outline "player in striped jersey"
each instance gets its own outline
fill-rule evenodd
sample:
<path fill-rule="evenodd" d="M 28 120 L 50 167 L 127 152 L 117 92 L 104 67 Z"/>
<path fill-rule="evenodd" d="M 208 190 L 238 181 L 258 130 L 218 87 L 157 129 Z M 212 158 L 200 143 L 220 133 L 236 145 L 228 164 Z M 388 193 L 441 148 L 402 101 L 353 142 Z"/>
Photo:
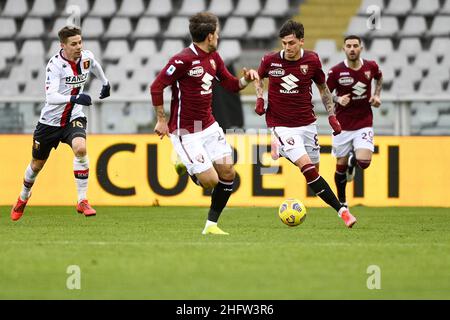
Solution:
<path fill-rule="evenodd" d="M 51 149 L 56 148 L 60 142 L 66 143 L 72 148 L 74 155 L 73 167 L 78 195 L 77 211 L 91 217 L 97 213 L 89 204 L 86 196 L 89 172 L 89 162 L 86 149 L 86 130 L 87 120 L 82 111 L 83 106 L 88 106 L 92 104 L 91 97 L 83 92 L 83 88 L 91 72 L 104 83 L 100 95 L 100 99 L 110 96 L 110 86 L 101 66 L 95 59 L 92 53 L 82 48 L 82 39 L 81 30 L 76 27 L 66 26 L 60 30 L 58 34 L 61 44 L 61 50 L 50 59 L 46 67 L 46 100 L 33 136 L 32 160 L 26 169 L 21 193 L 16 203 L 11 210 L 11 218 L 14 222 L 22 217 L 26 205 L 31 195 L 31 189 L 38 174 L 48 159 Z"/>

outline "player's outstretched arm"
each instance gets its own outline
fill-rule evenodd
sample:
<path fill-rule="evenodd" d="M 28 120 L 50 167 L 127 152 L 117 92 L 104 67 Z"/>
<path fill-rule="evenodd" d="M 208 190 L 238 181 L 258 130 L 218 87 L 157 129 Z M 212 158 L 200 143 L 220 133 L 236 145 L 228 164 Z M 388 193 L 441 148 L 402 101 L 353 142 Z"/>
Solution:
<path fill-rule="evenodd" d="M 264 114 L 265 112 L 264 103 L 265 105 L 264 98 L 264 86 L 263 79 L 257 79 L 259 80 L 255 80 L 254 83 L 256 91 L 257 101 L 256 99 L 255 112 L 260 116 Z"/>
<path fill-rule="evenodd" d="M 95 76 L 100 80 L 101 80 L 103 84 L 99 97 L 101 99 L 103 99 L 110 96 L 110 91 L 111 87 L 107 78 L 106 77 L 102 67 L 98 61 L 96 61 L 92 56 L 92 71 Z"/>
<path fill-rule="evenodd" d="M 376 80 L 376 84 L 374 93 L 371 97 L 369 101 L 370 104 L 374 107 L 378 108 L 381 104 L 381 100 L 380 96 L 383 82 L 383 78 L 381 77 L 380 79 Z"/>
<path fill-rule="evenodd" d="M 240 78 L 239 84 L 239 88 L 242 89 L 246 87 L 250 82 L 260 79 L 257 71 L 253 69 L 248 69 L 244 67 L 242 70 L 243 74 L 243 76 L 244 77 Z"/>
<path fill-rule="evenodd" d="M 328 117 L 329 123 L 333 130 L 333 135 L 335 135 L 339 134 L 342 130 L 340 124 L 335 115 L 334 108 L 333 97 L 326 83 L 322 83 L 324 84 L 317 84 L 321 97 L 323 103 L 329 115 Z"/>

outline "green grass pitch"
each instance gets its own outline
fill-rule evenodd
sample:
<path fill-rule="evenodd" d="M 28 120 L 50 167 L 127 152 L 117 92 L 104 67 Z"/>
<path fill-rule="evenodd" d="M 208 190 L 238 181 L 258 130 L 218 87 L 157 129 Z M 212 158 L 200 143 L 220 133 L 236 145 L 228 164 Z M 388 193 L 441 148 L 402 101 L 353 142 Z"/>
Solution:
<path fill-rule="evenodd" d="M 450 211 L 445 208 L 379 208 L 353 207 L 352 212 L 359 220 L 353 229 L 347 229 L 332 209 L 308 208 L 308 216 L 302 225 L 290 228 L 279 222 L 276 208 L 227 208 L 222 215 L 220 225 L 230 236 L 205 236 L 201 235 L 208 208 L 184 207 L 97 207 L 98 215 L 90 219 L 80 215 L 71 207 L 36 207 L 30 206 L 21 220 L 15 223 L 9 220 L 10 207 L 0 207 L 0 299 L 432 299 L 450 299 Z M 81 273 L 81 289 L 70 290 L 65 286 L 68 278 L 67 268 L 71 265 L 79 266 Z M 380 267 L 380 289 L 367 289 L 367 279 L 375 275 L 366 271 L 371 264 Z"/>

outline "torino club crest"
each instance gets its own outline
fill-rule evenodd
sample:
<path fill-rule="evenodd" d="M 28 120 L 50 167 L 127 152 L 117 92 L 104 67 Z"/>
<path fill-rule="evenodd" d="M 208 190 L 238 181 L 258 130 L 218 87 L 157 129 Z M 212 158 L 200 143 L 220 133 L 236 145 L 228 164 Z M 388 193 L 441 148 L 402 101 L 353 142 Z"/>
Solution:
<path fill-rule="evenodd" d="M 302 74 L 306 75 L 308 72 L 309 66 L 307 65 L 300 65 L 300 69 L 302 73 Z"/>

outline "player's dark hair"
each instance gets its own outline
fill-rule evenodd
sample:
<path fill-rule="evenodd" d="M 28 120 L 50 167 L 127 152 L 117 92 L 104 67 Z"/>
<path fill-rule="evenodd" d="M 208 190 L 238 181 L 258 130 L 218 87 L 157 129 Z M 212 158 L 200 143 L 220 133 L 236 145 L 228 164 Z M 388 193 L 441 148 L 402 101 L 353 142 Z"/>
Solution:
<path fill-rule="evenodd" d="M 73 26 L 65 26 L 58 32 L 58 36 L 60 40 L 61 43 L 66 43 L 66 42 L 68 38 L 73 36 L 80 35 L 81 37 L 81 30 L 79 27 Z"/>
<path fill-rule="evenodd" d="M 355 35 L 349 35 L 345 37 L 344 42 L 344 43 L 348 40 L 358 40 L 359 44 L 361 44 L 361 38 Z"/>
<path fill-rule="evenodd" d="M 219 22 L 217 16 L 211 13 L 207 12 L 200 12 L 193 16 L 189 20 L 189 29 L 191 37 L 194 42 L 202 42 L 206 39 L 209 34 L 214 34 L 217 28 Z"/>
<path fill-rule="evenodd" d="M 279 36 L 280 38 L 284 38 L 286 36 L 293 34 L 299 39 L 305 38 L 304 37 L 304 28 L 303 24 L 290 19 L 283 24 L 279 32 Z"/>

